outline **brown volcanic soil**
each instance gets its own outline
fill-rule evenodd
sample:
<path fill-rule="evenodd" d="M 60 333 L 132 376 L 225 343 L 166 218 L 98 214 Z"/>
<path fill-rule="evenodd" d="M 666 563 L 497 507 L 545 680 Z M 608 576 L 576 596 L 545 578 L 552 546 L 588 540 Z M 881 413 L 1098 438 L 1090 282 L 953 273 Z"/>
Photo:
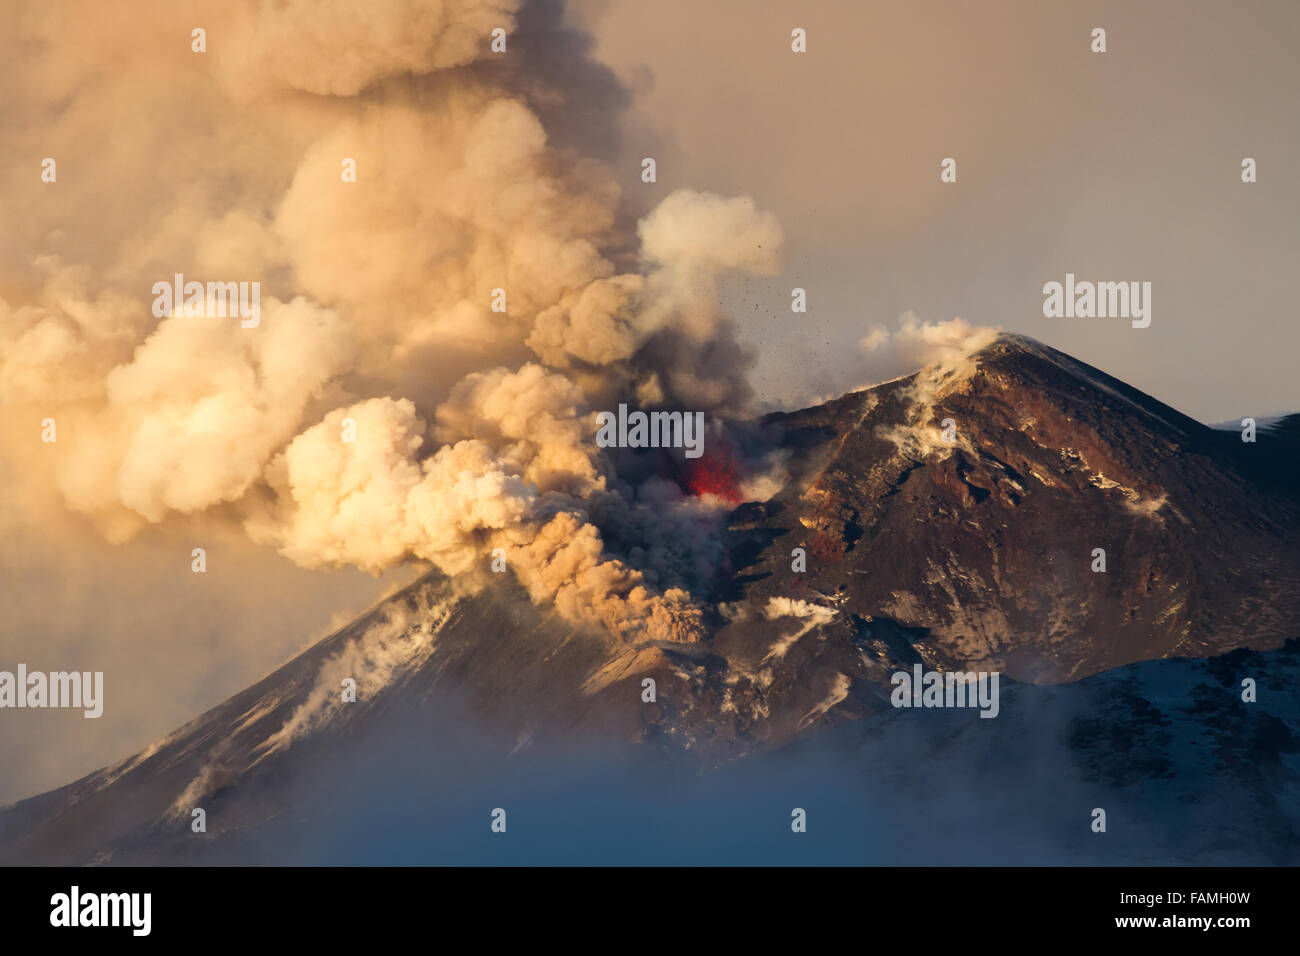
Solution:
<path fill-rule="evenodd" d="M 1296 498 L 1292 452 L 1278 432 L 1246 445 L 1237 433 L 1215 432 L 1099 371 L 1030 340 L 1005 335 L 975 356 L 971 367 L 945 377 L 919 374 L 844 397 L 827 405 L 773 418 L 798 452 L 799 479 L 773 502 L 741 509 L 733 526 L 733 557 L 741 572 L 730 597 L 750 605 L 773 596 L 806 597 L 859 620 L 858 633 L 909 631 L 909 644 L 939 668 L 1001 670 L 1022 681 L 1059 683 L 1146 658 L 1213 655 L 1236 647 L 1272 648 L 1300 631 L 1300 502 Z M 808 572 L 791 572 L 791 548 L 807 548 Z M 950 417 L 956 425 L 957 443 L 941 444 L 940 423 Z M 745 642 L 726 629 L 713 642 L 718 650 Z M 1094 548 L 1105 549 L 1106 573 L 1092 572 Z M 890 440 L 911 416 L 911 440 Z M 933 405 L 913 401 L 928 386 L 934 386 Z"/>
<path fill-rule="evenodd" d="M 1237 432 L 1215 432 L 1084 364 L 1024 338 L 1005 336 L 970 359 L 851 394 L 821 406 L 766 419 L 765 430 L 789 455 L 790 482 L 770 502 L 745 504 L 730 514 L 726 543 L 731 571 L 708 597 L 709 640 L 696 644 L 625 645 L 574 627 L 531 603 L 516 585 L 463 597 L 432 574 L 143 753 L 0 813 L 0 862 L 115 862 L 194 853 L 286 818 L 308 820 L 334 800 L 334 784 L 318 786 L 319 774 L 355 775 L 339 757 L 399 746 L 402 766 L 430 763 L 457 782 L 485 760 L 555 743 L 652 752 L 713 765 L 868 715 L 890 716 L 890 675 L 900 668 L 1003 672 L 1002 692 L 1015 700 L 1015 684 L 1072 682 L 1140 660 L 1215 656 L 1236 648 L 1270 649 L 1300 634 L 1300 504 L 1295 479 L 1300 441 L 1294 416 L 1242 443 Z M 333 663 L 379 654 L 382 646 L 406 646 L 411 659 L 381 691 L 334 709 L 288 747 L 270 747 L 305 706 L 338 696 Z M 192 840 L 186 809 L 200 802 L 209 811 L 212 837 Z M 434 759 L 409 744 L 441 734 Z M 1091 572 L 1094 548 L 1106 549 L 1106 573 Z M 806 549 L 806 571 L 791 570 L 794 548 Z M 646 677 L 656 680 L 657 700 L 642 699 Z M 942 441 L 943 419 L 954 421 L 955 442 Z M 974 719 L 969 734 L 1000 722 Z"/>

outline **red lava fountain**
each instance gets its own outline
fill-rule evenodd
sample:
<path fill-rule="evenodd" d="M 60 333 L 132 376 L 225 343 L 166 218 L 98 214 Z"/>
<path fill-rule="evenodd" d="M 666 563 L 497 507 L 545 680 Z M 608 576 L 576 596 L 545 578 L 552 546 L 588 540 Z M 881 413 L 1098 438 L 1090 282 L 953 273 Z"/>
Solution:
<path fill-rule="evenodd" d="M 689 493 L 696 496 L 713 495 L 735 506 L 744 502 L 738 488 L 734 458 L 729 448 L 715 444 L 714 448 L 699 459 L 688 460 L 685 476 L 684 485 Z"/>

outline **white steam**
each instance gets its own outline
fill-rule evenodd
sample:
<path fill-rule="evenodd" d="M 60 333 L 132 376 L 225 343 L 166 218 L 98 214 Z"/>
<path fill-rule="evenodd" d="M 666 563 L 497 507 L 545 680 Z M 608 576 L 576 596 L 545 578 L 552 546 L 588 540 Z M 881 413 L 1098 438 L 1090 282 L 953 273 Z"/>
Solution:
<path fill-rule="evenodd" d="M 908 402 L 904 423 L 881 431 L 882 436 L 892 441 L 903 455 L 917 460 L 934 455 L 945 457 L 956 447 L 969 447 L 969 442 L 954 421 L 952 443 L 945 440 L 941 421 L 935 421 L 934 406 L 939 399 L 962 386 L 975 373 L 976 365 L 972 355 L 995 341 L 1001 331 L 995 327 L 973 326 L 960 318 L 934 323 L 924 323 L 911 311 L 900 317 L 899 327 L 892 331 L 879 326 L 860 341 L 862 349 L 885 367 L 912 370 L 921 367 L 904 395 Z"/>

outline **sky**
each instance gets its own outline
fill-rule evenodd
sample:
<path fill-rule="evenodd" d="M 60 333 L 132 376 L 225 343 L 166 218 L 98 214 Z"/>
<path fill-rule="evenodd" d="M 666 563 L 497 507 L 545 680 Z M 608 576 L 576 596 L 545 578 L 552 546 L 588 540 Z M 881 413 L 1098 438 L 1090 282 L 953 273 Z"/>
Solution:
<path fill-rule="evenodd" d="M 1300 6 L 1284 2 L 1043 3 L 1039 2 L 799 3 L 762 0 L 643 4 L 599 1 L 576 5 L 590 21 L 598 56 L 637 90 L 625 124 L 624 165 L 655 155 L 660 191 L 683 185 L 752 195 L 778 217 L 787 235 L 783 274 L 731 290 L 748 341 L 760 350 L 755 382 L 765 399 L 787 405 L 855 384 L 858 340 L 877 324 L 890 327 L 909 309 L 929 323 L 957 318 L 1027 334 L 1102 369 L 1205 423 L 1300 409 L 1295 370 L 1300 343 L 1291 282 L 1300 253 L 1300 125 L 1294 121 Z M 1120 319 L 1044 319 L 1042 286 L 1068 273 L 1082 280 L 1152 282 L 1152 324 L 1136 330 Z M 790 288 L 808 289 L 808 315 L 789 312 Z M 807 53 L 790 53 L 790 30 L 807 30 Z M 940 183 L 940 161 L 956 159 L 957 182 Z M 1256 159 L 1258 182 L 1241 182 L 1242 158 Z M 1107 52 L 1090 52 L 1094 27 L 1106 29 Z"/>
<path fill-rule="evenodd" d="M 496 280 L 480 273 L 487 244 L 466 254 L 453 281 L 426 267 L 428 224 L 451 214 L 476 183 L 452 182 L 438 150 L 466 150 L 502 190 L 522 176 L 544 228 L 520 220 L 521 244 L 502 254 L 533 269 L 526 294 L 549 303 L 546 236 L 563 234 L 566 254 L 617 230 L 617 217 L 665 209 L 641 247 L 671 286 L 689 258 L 712 261 L 723 273 L 699 287 L 754 355 L 755 407 L 794 407 L 914 370 L 906 350 L 865 351 L 861 340 L 907 321 L 1005 327 L 1066 351 L 1206 423 L 1300 409 L 1292 279 L 1300 246 L 1300 126 L 1294 119 L 1300 6 L 1290 2 L 1221 3 L 843 2 L 573 0 L 566 22 L 591 36 L 588 48 L 554 47 L 543 58 L 563 94 L 538 126 L 518 111 L 486 114 L 520 152 L 481 150 L 459 121 L 480 107 L 471 95 L 429 120 L 413 120 L 403 104 L 434 94 L 407 77 L 472 65 L 483 82 L 514 90 L 519 80 L 480 62 L 487 28 L 514 16 L 514 0 L 438 4 L 384 0 L 355 23 L 352 3 L 326 3 L 314 23 L 261 23 L 236 58 L 222 52 L 223 33 L 247 28 L 255 3 L 159 5 L 147 28 L 79 0 L 29 7 L 0 0 L 0 15 L 18 24 L 0 44 L 0 384 L 5 406 L 0 502 L 0 668 L 109 670 L 109 707 L 98 721 L 65 712 L 0 711 L 0 803 L 47 789 L 134 752 L 248 685 L 421 570 L 408 556 L 336 568 L 302 558 L 320 539 L 312 522 L 258 511 L 260 532 L 249 536 L 242 488 L 186 497 L 233 461 L 261 469 L 286 441 L 337 405 L 368 396 L 395 422 L 402 396 L 452 429 L 447 390 L 482 357 L 515 365 L 531 356 L 522 342 L 449 307 L 428 334 L 419 310 Z M 182 388 L 199 379 L 237 383 L 259 410 L 227 448 L 209 461 L 184 448 L 157 474 L 121 468 L 102 481 L 97 456 L 138 423 L 110 409 L 75 438 L 97 454 L 50 471 L 30 423 L 44 400 L 92 401 L 116 362 L 119 393 Z M 309 297 L 294 313 L 304 336 L 257 360 L 281 363 L 295 388 L 268 401 L 244 354 L 151 338 L 146 299 L 131 301 L 176 248 L 187 262 L 245 275 L 265 265 L 269 295 Z M 1136 330 L 1123 318 L 1045 319 L 1042 286 L 1070 273 L 1082 280 L 1151 282 L 1151 327 Z M 389 182 L 378 213 L 325 199 L 315 172 L 333 174 L 338 134 L 366 143 L 363 173 L 392 161 L 431 198 L 413 204 Z M 70 345 L 57 335 L 35 342 L 49 366 L 37 375 L 24 307 L 54 303 L 91 336 Z M 726 247 L 732 234 L 774 236 L 779 223 L 781 253 L 750 262 Z M 187 31 L 198 21 L 212 24 L 212 76 L 193 74 Z M 708 391 L 707 357 L 685 353 L 678 388 Z M 36 162 L 50 151 L 60 156 L 57 208 L 35 179 Z M 606 166 L 556 169 L 545 149 L 578 146 Z M 363 330 L 354 354 L 336 340 L 335 311 Z M 593 339 L 557 323 L 560 360 Z M 604 268 L 575 254 L 563 264 L 584 284 Z M 210 570 L 191 575 L 190 549 L 206 546 Z M 753 201 L 723 208 L 697 197 L 712 193 Z M 489 202 L 472 214 L 483 232 L 499 210 Z M 1241 182 L 1242 157 L 1257 160 L 1258 182 Z M 792 288 L 806 289 L 808 312 L 791 312 Z M 806 30 L 807 53 L 791 52 L 792 29 Z M 350 127 L 353 103 L 380 117 Z M 956 159 L 956 182 L 940 182 L 943 158 Z M 1107 52 L 1091 52 L 1093 28 L 1106 29 Z M 656 182 L 641 182 L 643 158 L 656 159 Z M 711 227 L 707 208 L 722 209 L 724 228 Z"/>

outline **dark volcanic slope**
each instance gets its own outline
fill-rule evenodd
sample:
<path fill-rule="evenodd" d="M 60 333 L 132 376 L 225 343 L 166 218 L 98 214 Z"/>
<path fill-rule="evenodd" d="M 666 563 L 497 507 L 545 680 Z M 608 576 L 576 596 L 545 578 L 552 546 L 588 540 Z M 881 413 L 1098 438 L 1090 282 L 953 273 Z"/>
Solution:
<path fill-rule="evenodd" d="M 802 597 L 833 608 L 862 638 L 896 634 L 901 625 L 913 650 L 940 666 L 1002 670 L 1024 681 L 1062 682 L 1134 661 L 1175 655 L 1204 656 L 1241 646 L 1269 647 L 1300 631 L 1300 511 L 1289 446 L 1265 433 L 1255 445 L 1210 429 L 1099 371 L 1028 339 L 1006 335 L 971 358 L 776 419 L 800 453 L 800 478 L 775 500 L 737 513 L 735 555 L 744 569 L 734 594 L 749 605 L 774 596 Z M 791 548 L 807 548 L 808 573 L 791 572 Z M 744 642 L 723 632 L 713 642 L 719 650 Z M 1091 570 L 1097 548 L 1105 550 L 1106 573 Z M 943 443 L 940 426 L 951 418 L 956 442 Z"/>
<path fill-rule="evenodd" d="M 209 833 L 231 839 L 288 811 L 295 818 L 309 817 L 338 798 L 340 783 L 355 775 L 372 747 L 399 746 L 414 764 L 427 763 L 438 748 L 455 748 L 456 776 L 469 774 L 477 751 L 498 756 L 526 747 L 534 735 L 580 744 L 599 733 L 615 739 L 638 738 L 647 715 L 635 691 L 583 686 L 613 653 L 608 638 L 581 632 L 534 607 L 518 588 L 502 587 L 473 599 L 456 598 L 446 580 L 429 574 L 255 684 L 134 757 L 0 812 L 0 864 L 118 862 L 145 847 L 151 858 L 201 849 L 190 828 L 192 808 L 202 807 L 209 816 Z M 356 701 L 344 703 L 341 684 L 346 677 L 357 681 Z"/>
<path fill-rule="evenodd" d="M 368 708 L 246 771 L 184 801 L 207 809 L 208 833 L 194 834 L 186 814 L 168 814 L 167 777 L 179 790 L 198 739 L 237 730 L 215 712 L 136 761 L 0 814 L 0 860 L 9 863 L 353 863 L 676 864 L 759 863 L 1031 865 L 1295 864 L 1300 855 L 1300 700 L 1291 690 L 1300 674 L 1300 640 L 1277 650 L 1142 662 L 1063 686 L 1003 685 L 998 719 L 983 720 L 970 710 L 904 710 L 848 724 L 701 775 L 664 761 L 628 760 L 635 752 L 583 750 L 577 760 L 562 753 L 499 749 L 503 740 L 463 724 L 447 727 L 460 742 L 452 748 L 438 726 L 464 715 L 423 695 L 409 696 L 413 683 L 438 677 L 423 668 L 382 706 Z M 509 840 L 488 833 L 488 809 L 504 804 L 512 815 Z M 791 840 L 788 825 L 791 806 L 806 807 L 811 823 L 807 841 Z M 1256 680 L 1258 702 L 1243 702 L 1241 681 Z M 1095 807 L 1107 812 L 1107 832 L 1090 829 Z"/>
<path fill-rule="evenodd" d="M 392 788 L 410 771 L 444 796 L 528 759 L 551 767 L 550 747 L 600 747 L 659 766 L 713 766 L 866 716 L 922 727 L 889 707 L 890 674 L 915 662 L 940 670 L 997 670 L 1023 684 L 1068 682 L 1143 660 L 1212 657 L 1239 648 L 1273 649 L 1300 632 L 1300 523 L 1294 428 L 1262 429 L 1255 445 L 1207 428 L 1096 370 L 1024 338 L 1005 336 L 972 356 L 766 422 L 788 456 L 791 479 L 776 498 L 736 509 L 726 535 L 733 572 L 710 598 L 711 637 L 697 644 L 628 645 L 575 627 L 532 605 L 517 586 L 498 586 L 468 597 L 433 575 L 417 583 L 258 683 L 129 760 L 0 812 L 0 863 L 192 859 L 217 851 L 247 861 L 263 835 L 294 829 L 306 845 L 322 843 L 312 820 L 336 818 L 374 786 Z M 1167 733 L 1150 714 L 1148 691 L 1068 694 L 1070 731 L 1046 750 L 1068 749 L 1088 788 L 1124 767 L 1105 763 L 1116 741 L 1152 737 L 1154 748 L 1200 753 L 1177 734 L 1204 734 L 1195 716 L 1208 706 L 1230 724 L 1241 717 L 1233 695 L 1207 697 L 1196 687 L 1200 670 L 1181 665 L 1157 670 L 1161 712 L 1182 714 Z M 1233 747 L 1267 747 L 1293 755 L 1295 723 L 1284 714 L 1224 740 L 1216 753 L 1228 768 Z M 952 716 L 971 745 L 998 738 L 990 753 L 1005 753 L 1017 724 L 1010 717 L 984 721 L 968 710 Z M 1295 820 L 1262 817 L 1241 832 L 1296 845 Z M 1274 660 L 1294 665 L 1295 647 L 1283 654 L 1249 658 L 1263 682 Z M 1055 691 L 1021 686 L 1009 701 L 1051 699 Z M 208 812 L 208 834 L 196 836 L 188 825 L 195 806 Z M 357 702 L 341 701 L 342 680 L 357 680 Z M 1248 797 L 1262 814 L 1265 778 Z M 1091 570 L 1097 548 L 1105 549 L 1106 573 Z M 1183 801 L 1196 785 L 1181 779 L 1173 789 Z M 642 699 L 646 677 L 657 682 L 654 702 Z M 791 569 L 796 548 L 806 551 L 806 570 Z"/>

